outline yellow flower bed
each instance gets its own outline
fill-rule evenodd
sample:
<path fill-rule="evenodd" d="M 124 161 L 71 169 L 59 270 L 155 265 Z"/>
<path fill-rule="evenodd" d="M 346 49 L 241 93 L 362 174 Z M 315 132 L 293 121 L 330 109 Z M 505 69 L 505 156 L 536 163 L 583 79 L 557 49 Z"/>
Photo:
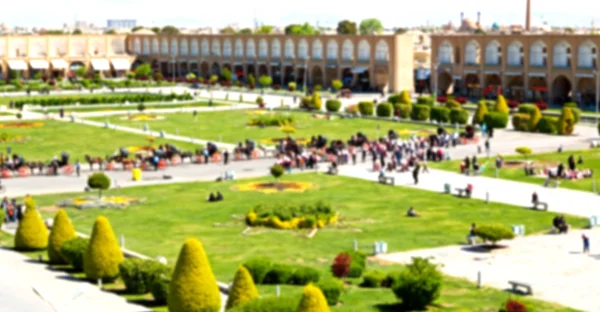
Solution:
<path fill-rule="evenodd" d="M 326 220 L 323 219 L 311 222 L 308 222 L 306 217 L 295 217 L 288 221 L 281 221 L 278 217 L 274 216 L 259 219 L 255 213 L 252 211 L 246 215 L 246 221 L 248 225 L 253 226 L 263 226 L 282 230 L 301 229 L 322 228 L 328 225 L 332 224 L 337 223 L 338 219 L 338 215 L 337 214 L 333 216 Z"/>
<path fill-rule="evenodd" d="M 147 115 L 143 114 L 145 115 L 134 115 L 127 117 L 128 120 L 133 121 L 146 121 L 161 120 L 165 118 L 162 116 L 151 115 Z"/>
<path fill-rule="evenodd" d="M 137 153 L 141 152 L 150 151 L 154 150 L 154 148 L 150 146 L 130 146 L 132 147 L 127 147 L 127 151 L 131 153 Z"/>
<path fill-rule="evenodd" d="M 250 115 L 262 115 L 269 114 L 271 113 L 265 110 L 255 110 L 253 111 L 249 111 L 245 114 Z"/>
<path fill-rule="evenodd" d="M 273 138 L 271 139 L 264 139 L 260 141 L 261 144 L 266 145 L 279 144 L 281 140 L 285 140 L 285 138 Z M 296 143 L 302 145 L 307 145 L 310 143 L 310 139 L 302 138 L 295 138 Z"/>
<path fill-rule="evenodd" d="M 130 197 L 121 197 L 117 196 L 113 197 L 106 197 L 100 198 L 93 196 L 86 197 L 78 197 L 74 199 L 70 200 L 66 200 L 59 203 L 58 206 L 63 207 L 73 207 L 82 209 L 85 208 L 123 208 L 133 204 L 138 204 L 144 201 L 144 200 L 140 198 Z"/>
<path fill-rule="evenodd" d="M 15 122 L 13 123 L 0 123 L 0 128 L 36 128 L 41 127 L 45 124 L 41 122 Z"/>
<path fill-rule="evenodd" d="M 256 191 L 261 192 L 267 194 L 283 192 L 290 192 L 301 193 L 307 190 L 314 189 L 315 187 L 312 183 L 304 182 L 279 182 L 275 183 L 271 182 L 253 182 L 251 183 L 243 184 L 235 186 L 235 190 L 240 191 Z"/>

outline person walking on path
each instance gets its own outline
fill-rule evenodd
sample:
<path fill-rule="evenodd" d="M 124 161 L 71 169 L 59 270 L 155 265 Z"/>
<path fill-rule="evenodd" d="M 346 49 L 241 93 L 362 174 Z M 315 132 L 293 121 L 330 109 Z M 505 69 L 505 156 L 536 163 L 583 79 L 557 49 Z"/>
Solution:
<path fill-rule="evenodd" d="M 419 183 L 418 177 L 420 169 L 420 164 L 417 162 L 415 165 L 415 167 L 412 174 L 413 174 L 414 184 L 417 185 L 418 185 L 418 181 Z"/>
<path fill-rule="evenodd" d="M 81 165 L 78 159 L 75 164 L 75 168 L 77 176 L 78 177 L 80 177 L 80 173 Z"/>
<path fill-rule="evenodd" d="M 583 249 L 583 253 L 588 254 L 589 254 L 590 244 L 589 237 L 584 233 L 582 233 Z"/>
<path fill-rule="evenodd" d="M 490 152 L 491 152 L 490 148 L 490 144 L 489 140 L 486 140 L 485 143 L 485 149 L 487 156 L 488 159 L 490 156 Z"/>
<path fill-rule="evenodd" d="M 229 158 L 229 154 L 228 150 L 225 150 L 223 154 L 223 159 L 224 165 L 228 165 Z"/>

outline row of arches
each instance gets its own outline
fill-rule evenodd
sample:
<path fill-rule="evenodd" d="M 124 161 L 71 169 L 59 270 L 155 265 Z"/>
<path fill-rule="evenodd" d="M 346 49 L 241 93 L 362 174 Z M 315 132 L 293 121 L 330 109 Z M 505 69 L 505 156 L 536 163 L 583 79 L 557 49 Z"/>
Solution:
<path fill-rule="evenodd" d="M 164 38 L 133 38 L 133 53 L 140 55 L 195 56 L 216 57 L 257 58 L 282 58 L 282 45 L 279 39 L 271 39 L 269 43 L 265 38 L 258 40 L 258 50 L 254 39 L 247 39 L 245 43 L 240 37 L 233 42 L 229 39 L 222 40 L 217 39 L 207 40 L 188 39 Z M 287 59 L 307 59 L 320 60 L 324 59 L 331 60 L 337 60 L 339 55 L 339 44 L 334 38 L 327 41 L 325 50 L 320 39 L 314 39 L 310 45 L 306 39 L 300 39 L 297 44 L 289 37 L 283 44 L 283 57 Z M 350 39 L 346 39 L 341 46 L 341 60 L 346 61 L 356 60 L 366 62 L 370 60 L 372 53 L 370 43 L 366 40 L 361 40 L 358 45 L 355 56 L 355 45 Z M 385 40 L 380 40 L 375 46 L 374 56 L 376 61 L 388 62 L 389 57 L 389 47 Z"/>
<path fill-rule="evenodd" d="M 479 65 L 483 63 L 486 65 L 502 65 L 503 53 L 503 47 L 497 40 L 493 40 L 487 43 L 483 52 L 483 57 L 480 43 L 476 40 L 471 40 L 464 46 L 464 65 Z M 581 68 L 595 68 L 597 57 L 597 45 L 591 41 L 587 40 L 577 47 L 577 66 Z M 565 68 L 571 67 L 573 50 L 570 44 L 566 41 L 560 41 L 552 47 L 552 63 L 554 67 Z M 529 65 L 535 67 L 547 67 L 548 47 L 543 40 L 536 40 L 529 48 Z M 516 40 L 508 45 L 506 56 L 506 62 L 508 66 L 523 66 L 525 63 L 525 47 L 520 41 Z M 460 48 L 453 49 L 451 45 L 448 41 L 444 41 L 438 48 L 438 61 L 442 64 L 460 63 Z"/>

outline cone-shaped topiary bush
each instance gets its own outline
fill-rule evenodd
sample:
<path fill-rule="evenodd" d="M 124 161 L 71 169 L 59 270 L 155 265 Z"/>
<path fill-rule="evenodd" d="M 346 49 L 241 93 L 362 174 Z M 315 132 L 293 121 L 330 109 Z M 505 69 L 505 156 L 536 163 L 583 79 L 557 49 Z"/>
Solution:
<path fill-rule="evenodd" d="M 96 219 L 88 247 L 84 256 L 84 271 L 87 279 L 95 281 L 99 279 L 106 281 L 113 281 L 119 274 L 119 264 L 124 261 L 123 255 L 108 219 L 102 216 Z"/>
<path fill-rule="evenodd" d="M 46 248 L 48 244 L 48 231 L 42 219 L 35 206 L 34 200 L 30 197 L 26 197 L 25 202 L 26 209 L 20 222 L 15 237 L 15 250 L 25 251 L 42 250 Z"/>
<path fill-rule="evenodd" d="M 483 124 L 485 115 L 488 113 L 488 109 L 486 104 L 485 101 L 480 101 L 478 104 L 477 110 L 475 112 L 473 116 L 472 123 L 474 125 L 479 124 L 479 125 Z"/>
<path fill-rule="evenodd" d="M 508 106 L 505 98 L 501 95 L 499 95 L 495 106 L 495 111 L 504 114 L 509 114 L 510 112 L 510 110 Z"/>
<path fill-rule="evenodd" d="M 313 285 L 309 283 L 304 289 L 302 298 L 296 312 L 321 312 L 330 311 L 329 307 L 325 298 L 321 290 Z"/>
<path fill-rule="evenodd" d="M 68 264 L 68 262 L 62 254 L 60 250 L 64 242 L 68 241 L 77 237 L 75 230 L 67 214 L 64 209 L 60 209 L 55 216 L 48 242 L 48 252 L 49 262 L 53 264 Z"/>
<path fill-rule="evenodd" d="M 252 278 L 248 270 L 242 265 L 236 272 L 232 286 L 230 290 L 226 306 L 227 311 L 228 310 L 234 307 L 242 305 L 258 297 L 258 291 Z"/>
<path fill-rule="evenodd" d="M 220 311 L 221 305 L 221 299 L 218 286 L 202 244 L 198 239 L 191 238 L 186 240 L 180 252 L 169 287 L 169 292 L 167 301 L 170 312 L 216 312 Z"/>

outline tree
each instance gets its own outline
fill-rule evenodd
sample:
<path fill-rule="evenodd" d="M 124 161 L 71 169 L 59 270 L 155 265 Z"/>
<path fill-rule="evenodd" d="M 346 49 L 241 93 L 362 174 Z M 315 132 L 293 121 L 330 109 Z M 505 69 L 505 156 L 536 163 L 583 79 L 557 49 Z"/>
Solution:
<path fill-rule="evenodd" d="M 270 172 L 273 177 L 277 180 L 284 174 L 285 169 L 280 165 L 274 165 L 270 168 Z"/>
<path fill-rule="evenodd" d="M 234 28 L 230 26 L 227 26 L 227 27 L 220 29 L 220 34 L 235 34 L 236 32 Z"/>
<path fill-rule="evenodd" d="M 498 241 L 506 239 L 506 240 L 513 239 L 515 236 L 511 229 L 503 225 L 482 225 L 476 227 L 474 231 L 474 235 L 482 239 L 487 242 L 491 242 L 494 246 Z"/>
<path fill-rule="evenodd" d="M 233 78 L 233 74 L 232 73 L 228 68 L 224 68 L 221 73 L 221 79 L 227 82 L 231 82 Z"/>
<path fill-rule="evenodd" d="M 105 34 L 110 35 L 116 35 L 117 33 L 114 29 L 110 29 L 106 31 Z"/>
<path fill-rule="evenodd" d="M 100 279 L 104 281 L 112 281 L 119 276 L 119 265 L 124 261 L 124 257 L 111 226 L 107 218 L 101 216 L 96 219 L 94 224 L 90 240 L 84 256 L 84 272 L 88 280 L 93 281 Z"/>
<path fill-rule="evenodd" d="M 397 30 L 396 28 L 395 34 L 400 35 L 407 33 L 408 29 L 406 28 L 398 28 Z"/>
<path fill-rule="evenodd" d="M 425 310 L 427 306 L 434 302 L 440 296 L 443 282 L 443 276 L 436 265 L 431 263 L 428 259 L 417 257 L 412 259 L 412 263 L 407 265 L 405 270 L 400 273 L 396 281 L 393 282 L 393 291 L 396 296 L 402 300 L 402 311 Z"/>
<path fill-rule="evenodd" d="M 36 208 L 34 199 L 28 196 L 25 200 L 26 209 L 16 231 L 14 243 L 16 250 L 23 251 L 27 251 L 42 250 L 46 248 L 48 244 L 48 231 L 39 213 Z"/>
<path fill-rule="evenodd" d="M 84 77 L 87 72 L 87 68 L 84 66 L 79 66 L 75 71 L 75 75 L 79 78 L 80 78 Z"/>
<path fill-rule="evenodd" d="M 78 35 L 82 34 L 82 31 L 78 28 L 74 30 L 72 34 L 74 35 Z"/>
<path fill-rule="evenodd" d="M 337 34 L 344 35 L 355 35 L 358 33 L 357 28 L 357 24 L 354 22 L 347 20 L 343 20 L 339 22 L 336 30 Z"/>
<path fill-rule="evenodd" d="M 259 77 L 259 82 L 261 86 L 262 87 L 264 88 L 270 86 L 272 83 L 272 77 L 265 75 Z"/>
<path fill-rule="evenodd" d="M 285 34 L 292 35 L 313 35 L 317 34 L 317 30 L 311 25 L 307 23 L 303 23 L 305 24 L 291 24 L 285 27 Z"/>
<path fill-rule="evenodd" d="M 205 251 L 201 242 L 194 238 L 189 238 L 185 242 L 180 252 L 169 287 L 169 291 L 167 303 L 169 311 L 186 312 L 195 312 L 199 311 L 208 312 L 216 312 L 220 311 L 221 305 L 221 299 L 219 290 L 216 279 L 213 273 Z"/>
<path fill-rule="evenodd" d="M 274 28 L 273 26 L 267 25 L 263 25 L 255 31 L 255 34 L 271 34 Z"/>
<path fill-rule="evenodd" d="M 321 110 L 322 106 L 322 100 L 318 92 L 316 91 L 313 92 L 312 101 L 312 109 L 319 110 Z"/>
<path fill-rule="evenodd" d="M 132 32 L 134 32 L 140 30 L 144 28 L 143 26 L 136 26 L 132 28 L 131 31 Z"/>
<path fill-rule="evenodd" d="M 517 153 L 523 156 L 527 159 L 529 155 L 533 154 L 531 148 L 527 147 L 517 147 L 515 150 Z"/>
<path fill-rule="evenodd" d="M 380 20 L 379 20 L 375 18 L 369 18 L 362 21 L 361 22 L 359 27 L 360 29 L 360 34 L 363 35 L 369 35 L 380 34 L 383 30 L 383 26 Z"/>
<path fill-rule="evenodd" d="M 506 100 L 503 95 L 499 95 L 495 106 L 495 111 L 498 112 L 509 115 L 510 110 L 507 104 Z"/>
<path fill-rule="evenodd" d="M 151 64 L 145 63 L 141 65 L 140 65 L 135 68 L 135 77 L 138 78 L 146 78 L 150 77 L 152 73 L 152 69 L 150 65 Z"/>
<path fill-rule="evenodd" d="M 574 129 L 575 121 L 571 108 L 567 107 L 563 107 L 563 109 L 560 117 L 558 121 L 558 134 L 563 135 L 570 135 L 573 133 Z"/>
<path fill-rule="evenodd" d="M 297 312 L 325 312 L 330 311 L 329 307 L 325 298 L 321 290 L 313 285 L 310 284 L 304 287 L 302 298 L 297 309 Z"/>
<path fill-rule="evenodd" d="M 152 31 L 156 34 L 159 34 L 161 31 L 160 27 L 152 27 L 151 30 Z"/>
<path fill-rule="evenodd" d="M 251 34 L 253 33 L 252 29 L 248 28 L 244 28 L 242 29 L 237 33 L 242 34 Z"/>
<path fill-rule="evenodd" d="M 255 86 L 256 83 L 254 75 L 250 73 L 248 76 L 247 81 L 248 85 L 251 86 Z"/>
<path fill-rule="evenodd" d="M 412 104 L 411 97 L 408 91 L 406 90 L 402 90 L 400 94 L 400 104 L 406 104 L 410 105 Z"/>
<path fill-rule="evenodd" d="M 288 85 L 288 90 L 292 92 L 296 90 L 297 86 L 297 84 L 296 83 L 292 81 L 293 82 L 289 82 Z"/>
<path fill-rule="evenodd" d="M 164 26 L 160 31 L 161 34 L 170 35 L 176 35 L 180 33 L 179 29 L 174 26 L 170 25 L 166 25 L 168 26 Z"/>
<path fill-rule="evenodd" d="M 50 264 L 68 264 L 67 260 L 64 257 L 60 251 L 64 242 L 68 241 L 77 237 L 75 230 L 67 214 L 64 209 L 60 209 L 55 216 L 52 228 L 50 234 L 48 242 L 48 256 Z"/>
<path fill-rule="evenodd" d="M 218 80 L 218 76 L 216 75 L 212 75 L 210 78 L 210 82 L 213 84 L 217 82 Z"/>
<path fill-rule="evenodd" d="M 488 112 L 487 106 L 485 102 L 483 100 L 478 103 L 478 106 L 473 116 L 472 124 L 474 125 L 479 124 L 479 125 L 483 124 L 485 116 Z"/>
<path fill-rule="evenodd" d="M 338 79 L 334 79 L 333 81 L 332 79 L 331 85 L 334 90 L 340 90 L 343 86 L 343 85 L 342 81 Z"/>
<path fill-rule="evenodd" d="M 110 180 L 104 173 L 100 172 L 99 173 L 95 173 L 89 176 L 88 179 L 87 183 L 89 188 L 92 189 L 97 189 L 99 193 L 99 197 L 103 196 L 102 195 L 102 190 L 106 190 L 110 188 L 111 182 Z"/>
<path fill-rule="evenodd" d="M 259 294 L 251 275 L 247 269 L 242 265 L 237 271 L 235 275 L 233 283 L 230 289 L 228 299 L 226 305 L 227 310 L 244 304 L 251 301 L 256 298 L 258 298 Z"/>

